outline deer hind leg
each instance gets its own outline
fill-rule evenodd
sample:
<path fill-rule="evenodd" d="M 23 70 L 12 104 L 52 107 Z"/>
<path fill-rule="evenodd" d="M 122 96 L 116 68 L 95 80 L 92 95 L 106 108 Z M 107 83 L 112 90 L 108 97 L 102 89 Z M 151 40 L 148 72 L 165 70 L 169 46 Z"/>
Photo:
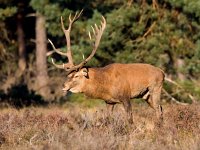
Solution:
<path fill-rule="evenodd" d="M 122 102 L 125 110 L 127 114 L 128 121 L 131 125 L 133 122 L 132 111 L 132 107 L 130 101 L 131 100 L 123 100 Z"/>
<path fill-rule="evenodd" d="M 149 91 L 149 95 L 146 100 L 147 102 L 150 106 L 151 107 L 156 111 L 156 116 L 159 120 L 163 120 L 163 113 L 162 108 L 160 104 L 160 98 L 161 94 L 162 86 L 157 86 L 159 87 L 154 87 L 151 89 L 150 87 Z"/>
<path fill-rule="evenodd" d="M 109 116 L 113 113 L 114 107 L 116 103 L 106 103 L 107 111 Z"/>

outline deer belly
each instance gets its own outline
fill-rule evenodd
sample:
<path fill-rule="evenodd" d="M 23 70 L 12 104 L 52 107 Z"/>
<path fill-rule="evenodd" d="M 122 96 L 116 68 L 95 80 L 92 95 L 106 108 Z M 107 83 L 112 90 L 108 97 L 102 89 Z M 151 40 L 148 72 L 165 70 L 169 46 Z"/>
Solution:
<path fill-rule="evenodd" d="M 108 104 L 119 103 L 121 102 L 117 99 L 111 99 L 107 100 L 103 100 Z"/>
<path fill-rule="evenodd" d="M 131 96 L 131 98 L 138 98 L 142 97 L 148 92 L 148 88 L 143 88 L 145 89 L 141 89 L 136 91 L 132 91 Z"/>

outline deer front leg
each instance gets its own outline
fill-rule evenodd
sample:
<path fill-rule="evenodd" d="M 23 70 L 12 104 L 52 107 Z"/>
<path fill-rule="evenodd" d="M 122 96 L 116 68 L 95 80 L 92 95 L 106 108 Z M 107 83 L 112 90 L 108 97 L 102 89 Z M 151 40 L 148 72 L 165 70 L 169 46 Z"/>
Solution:
<path fill-rule="evenodd" d="M 113 108 L 114 110 L 115 103 L 109 104 L 111 103 L 106 103 L 107 111 L 107 112 L 109 116 L 113 113 Z"/>
<path fill-rule="evenodd" d="M 133 122 L 132 111 L 132 107 L 130 101 L 131 100 L 123 100 L 122 102 L 125 110 L 127 114 L 127 118 L 129 123 L 132 124 Z"/>

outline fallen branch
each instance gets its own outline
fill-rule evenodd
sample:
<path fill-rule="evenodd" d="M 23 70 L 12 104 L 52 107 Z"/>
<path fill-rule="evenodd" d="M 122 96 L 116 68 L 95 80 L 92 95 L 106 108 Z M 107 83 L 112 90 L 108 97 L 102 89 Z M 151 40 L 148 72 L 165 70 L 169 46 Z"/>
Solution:
<path fill-rule="evenodd" d="M 187 95 L 188 93 L 188 97 L 192 100 L 192 103 L 196 103 L 196 101 L 194 97 L 195 96 L 193 96 L 188 92 L 185 91 L 185 90 L 181 85 L 169 78 L 165 77 L 165 80 L 175 85 L 186 92 Z M 166 92 L 167 92 L 167 91 L 166 90 Z M 169 93 L 168 92 L 168 94 L 169 94 Z M 171 95 L 170 94 L 170 96 L 171 96 Z"/>
<path fill-rule="evenodd" d="M 163 91 L 166 95 L 167 96 L 174 102 L 177 104 L 184 105 L 190 105 L 188 103 L 184 103 L 179 101 L 172 96 L 164 89 L 163 90 Z"/>
<path fill-rule="evenodd" d="M 180 88 L 182 88 L 178 83 L 174 81 L 169 78 L 165 77 L 165 80 L 175 85 Z"/>

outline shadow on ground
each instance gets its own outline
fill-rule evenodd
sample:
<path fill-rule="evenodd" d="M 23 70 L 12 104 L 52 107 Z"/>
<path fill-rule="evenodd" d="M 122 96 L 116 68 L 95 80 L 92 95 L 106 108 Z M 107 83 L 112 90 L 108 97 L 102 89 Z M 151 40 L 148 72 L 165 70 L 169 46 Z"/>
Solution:
<path fill-rule="evenodd" d="M 21 108 L 29 106 L 44 106 L 48 105 L 48 102 L 43 99 L 42 98 L 39 94 L 38 96 L 34 91 L 29 91 L 26 84 L 21 84 L 19 85 L 14 86 L 7 91 L 8 92 L 0 91 L 0 106 L 4 105 L 9 105 L 17 108 Z"/>

